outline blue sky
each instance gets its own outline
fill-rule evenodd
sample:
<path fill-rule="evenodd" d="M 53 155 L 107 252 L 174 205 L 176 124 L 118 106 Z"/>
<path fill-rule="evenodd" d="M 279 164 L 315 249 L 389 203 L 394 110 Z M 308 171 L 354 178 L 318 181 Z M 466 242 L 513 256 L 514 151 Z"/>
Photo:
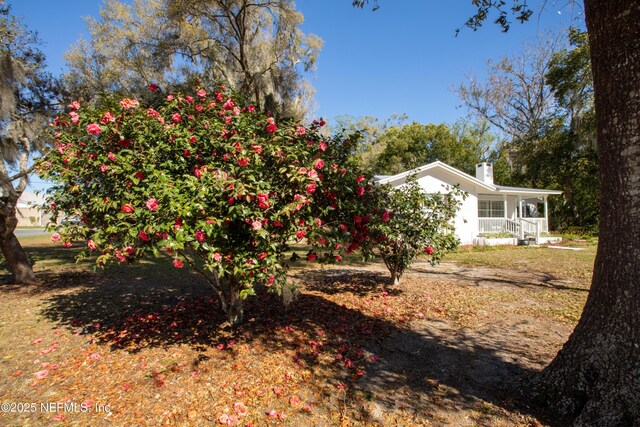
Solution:
<path fill-rule="evenodd" d="M 517 52 L 525 41 L 534 39 L 537 33 L 546 30 L 559 31 L 567 27 L 573 18 L 581 19 L 580 10 L 567 8 L 567 0 L 547 0 L 543 11 L 542 1 L 534 0 L 529 2 L 536 13 L 530 22 L 523 25 L 515 23 L 507 34 L 501 33 L 497 25 L 488 24 L 478 32 L 464 30 L 455 38 L 455 32 L 473 12 L 470 0 L 381 0 L 381 8 L 374 12 L 352 8 L 350 0 L 299 0 L 296 7 L 305 15 L 303 30 L 323 38 L 324 46 L 320 54 L 316 71 L 308 76 L 316 91 L 317 115 L 329 119 L 342 114 L 357 116 L 371 115 L 383 118 L 393 113 L 406 113 L 411 120 L 427 123 L 452 122 L 465 114 L 457 98 L 449 88 L 464 81 L 465 72 L 482 75 L 487 60 Z M 22 16 L 29 28 L 39 32 L 51 70 L 58 73 L 64 67 L 63 54 L 85 31 L 83 16 L 97 17 L 102 0 L 8 0 L 16 16 Z"/>
<path fill-rule="evenodd" d="M 381 8 L 376 11 L 355 9 L 351 5 L 351 0 L 299 0 L 296 4 L 305 17 L 303 31 L 320 36 L 325 42 L 315 70 L 307 77 L 316 90 L 316 115 L 329 120 L 339 115 L 386 117 L 393 113 L 406 113 L 410 120 L 425 123 L 453 122 L 467 114 L 450 88 L 463 82 L 467 73 L 483 76 L 486 61 L 517 53 L 526 41 L 534 40 L 538 33 L 546 31 L 560 32 L 571 24 L 583 26 L 583 18 L 579 7 L 566 0 L 529 0 L 535 13 L 530 22 L 523 24 L 514 23 L 508 33 L 501 33 L 499 27 L 488 22 L 478 33 L 464 28 L 456 38 L 455 32 L 474 11 L 470 0 L 380 0 Z M 38 32 L 45 44 L 43 48 L 52 72 L 60 72 L 64 66 L 63 54 L 85 31 L 84 16 L 97 17 L 102 0 L 7 0 L 16 16 L 21 16 L 29 28 Z"/>

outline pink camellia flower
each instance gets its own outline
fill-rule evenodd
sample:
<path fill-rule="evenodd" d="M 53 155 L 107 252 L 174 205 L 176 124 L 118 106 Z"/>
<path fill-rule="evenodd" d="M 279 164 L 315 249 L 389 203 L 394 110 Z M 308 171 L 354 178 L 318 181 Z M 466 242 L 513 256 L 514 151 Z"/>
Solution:
<path fill-rule="evenodd" d="M 255 112 L 256 108 L 255 105 L 250 105 L 247 107 L 247 111 L 253 113 L 251 112 Z"/>
<path fill-rule="evenodd" d="M 126 110 L 138 107 L 140 102 L 134 99 L 125 98 L 120 101 L 120 106 Z"/>
<path fill-rule="evenodd" d="M 152 83 L 147 86 L 147 89 L 152 92 L 157 92 L 159 90 L 159 86 L 156 84 Z"/>
<path fill-rule="evenodd" d="M 157 117 L 161 114 L 159 112 L 152 108 L 148 108 L 147 111 L 147 117 Z"/>
<path fill-rule="evenodd" d="M 224 110 L 234 110 L 232 109 L 236 106 L 235 105 L 232 99 L 230 97 L 223 105 Z"/>
<path fill-rule="evenodd" d="M 277 130 L 277 128 L 275 124 L 271 123 L 266 126 L 266 131 L 271 134 L 274 134 Z"/>
<path fill-rule="evenodd" d="M 325 142 L 321 142 L 320 141 L 319 146 L 320 151 L 324 152 L 328 148 L 328 144 Z"/>
<path fill-rule="evenodd" d="M 75 111 L 71 111 L 69 114 L 70 118 L 71 116 L 72 123 L 77 125 L 79 121 L 80 117 Z"/>
<path fill-rule="evenodd" d="M 258 230 L 262 229 L 262 224 L 261 222 L 256 220 L 251 223 L 253 230 Z"/>
<path fill-rule="evenodd" d="M 311 194 L 316 191 L 316 185 L 312 183 L 306 186 L 306 190 L 307 194 Z"/>
<path fill-rule="evenodd" d="M 115 161 L 116 159 L 116 157 L 114 153 L 113 152 L 109 152 L 107 156 L 110 161 Z"/>
<path fill-rule="evenodd" d="M 174 113 L 172 116 L 172 121 L 175 123 L 180 123 L 182 121 L 182 117 L 181 114 L 177 113 Z"/>
<path fill-rule="evenodd" d="M 241 111 L 240 108 L 236 107 L 234 107 L 233 110 L 233 114 L 236 116 L 240 115 Z"/>
<path fill-rule="evenodd" d="M 327 242 L 326 238 L 322 237 L 321 237 L 317 239 L 318 244 L 325 246 L 326 244 L 327 246 Z"/>
<path fill-rule="evenodd" d="M 142 230 L 141 230 L 138 235 L 143 241 L 149 241 L 150 239 L 146 233 Z"/>
<path fill-rule="evenodd" d="M 60 241 L 61 237 L 62 236 L 58 233 L 53 233 L 51 236 L 51 240 L 52 242 L 56 242 Z"/>
<path fill-rule="evenodd" d="M 318 170 L 322 169 L 325 165 L 324 161 L 321 159 L 317 159 L 314 164 L 314 167 L 317 171 Z"/>
<path fill-rule="evenodd" d="M 92 250 L 96 250 L 97 248 L 97 246 L 93 240 L 88 240 L 87 244 L 88 248 Z"/>
<path fill-rule="evenodd" d="M 307 260 L 309 261 L 313 261 L 317 260 L 317 255 L 315 253 L 311 253 L 307 256 Z"/>
<path fill-rule="evenodd" d="M 296 125 L 296 135 L 298 136 L 302 136 L 306 134 L 306 130 L 303 126 L 299 125 Z"/>
<path fill-rule="evenodd" d="M 135 251 L 134 247 L 128 246 L 123 250 L 129 255 L 133 255 Z"/>
<path fill-rule="evenodd" d="M 312 169 L 308 171 L 307 174 L 308 177 L 314 180 L 317 180 L 318 178 L 318 174 L 316 170 L 314 169 Z"/>
<path fill-rule="evenodd" d="M 216 252 L 215 252 L 213 256 L 213 259 L 217 262 L 221 261 L 222 259 L 222 255 L 220 253 Z"/>
<path fill-rule="evenodd" d="M 177 268 L 183 268 L 185 264 L 178 259 L 174 259 L 173 262 L 174 267 Z"/>
<path fill-rule="evenodd" d="M 195 238 L 197 241 L 201 243 L 204 242 L 206 237 L 203 231 L 199 230 L 198 229 L 195 233 Z"/>
<path fill-rule="evenodd" d="M 301 239 L 307 235 L 306 230 L 298 230 L 295 235 L 297 239 Z"/>
<path fill-rule="evenodd" d="M 43 379 L 48 376 L 49 372 L 51 372 L 47 369 L 45 369 L 34 373 L 34 376 L 38 379 Z"/>
<path fill-rule="evenodd" d="M 115 251 L 115 255 L 119 262 L 121 263 L 126 262 L 126 257 L 119 251 Z"/>
<path fill-rule="evenodd" d="M 98 135 L 101 133 L 101 129 L 99 125 L 95 123 L 91 123 L 86 128 L 88 133 L 92 135 Z"/>
<path fill-rule="evenodd" d="M 197 96 L 203 98 L 204 96 L 205 98 L 207 94 L 205 90 L 203 89 L 199 89 L 196 94 Z"/>
<path fill-rule="evenodd" d="M 237 415 L 241 417 L 242 417 L 246 416 L 248 412 L 248 408 L 247 407 L 244 403 L 240 402 L 236 402 L 235 404 L 234 402 L 234 409 Z"/>
<path fill-rule="evenodd" d="M 430 246 L 428 246 L 425 248 L 425 252 L 429 255 L 432 255 L 434 253 L 434 249 Z"/>
<path fill-rule="evenodd" d="M 109 168 L 105 165 L 103 163 L 100 167 L 100 169 L 102 173 L 106 173 L 108 169 Z"/>
<path fill-rule="evenodd" d="M 107 111 L 108 112 L 104 112 L 102 118 L 100 119 L 100 123 L 105 125 L 109 123 L 115 122 L 115 117 L 111 112 Z"/>
<path fill-rule="evenodd" d="M 63 245 L 63 247 L 68 248 L 72 246 L 72 243 L 70 242 L 64 242 Z"/>
<path fill-rule="evenodd" d="M 79 110 L 81 106 L 79 102 L 78 101 L 74 101 L 69 104 L 68 107 L 73 110 Z"/>
<path fill-rule="evenodd" d="M 121 211 L 124 213 L 130 214 L 134 212 L 134 210 L 133 206 L 129 204 L 126 204 L 121 207 Z"/>
<path fill-rule="evenodd" d="M 169 101 L 169 102 L 174 100 L 175 99 L 174 95 L 169 94 L 168 96 L 167 94 L 166 100 Z"/>
<path fill-rule="evenodd" d="M 244 158 L 240 158 L 237 163 L 238 163 L 239 166 L 244 167 L 248 165 L 249 163 L 248 159 Z"/>
<path fill-rule="evenodd" d="M 391 211 L 385 209 L 381 217 L 382 217 L 382 221 L 386 223 L 387 222 L 389 221 Z"/>
<path fill-rule="evenodd" d="M 150 210 L 152 211 L 156 211 L 159 205 L 157 199 L 153 198 L 149 198 L 146 203 L 146 207 Z"/>

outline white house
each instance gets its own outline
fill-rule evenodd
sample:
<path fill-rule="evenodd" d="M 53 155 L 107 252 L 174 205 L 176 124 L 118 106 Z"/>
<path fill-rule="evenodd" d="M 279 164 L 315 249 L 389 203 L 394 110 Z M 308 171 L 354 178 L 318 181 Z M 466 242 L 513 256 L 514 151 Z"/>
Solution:
<path fill-rule="evenodd" d="M 447 187 L 458 185 L 467 195 L 455 219 L 456 233 L 462 244 L 482 244 L 488 240 L 485 238 L 512 236 L 500 242 L 506 244 L 515 244 L 519 240 L 532 239 L 539 243 L 545 240 L 539 234 L 548 232 L 548 219 L 547 198 L 551 195 L 561 195 L 561 191 L 541 189 L 509 187 L 493 184 L 493 166 L 487 162 L 476 165 L 476 177 L 471 176 L 440 161 L 437 161 L 412 170 L 391 176 L 376 176 L 376 182 L 380 184 L 388 184 L 395 188 L 404 184 L 408 176 L 416 175 L 418 182 L 425 191 L 431 193 L 446 191 Z"/>

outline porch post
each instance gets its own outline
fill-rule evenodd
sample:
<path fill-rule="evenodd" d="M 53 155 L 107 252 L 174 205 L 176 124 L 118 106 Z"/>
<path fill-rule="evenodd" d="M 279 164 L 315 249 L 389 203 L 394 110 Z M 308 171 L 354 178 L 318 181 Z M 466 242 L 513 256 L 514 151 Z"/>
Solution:
<path fill-rule="evenodd" d="M 508 229 L 507 218 L 508 220 L 507 211 L 507 195 L 505 194 L 503 194 L 503 206 L 504 216 L 503 231 L 507 231 Z"/>
<path fill-rule="evenodd" d="M 548 233 L 549 231 L 548 209 L 548 200 L 547 202 L 548 196 L 546 195 L 544 195 L 544 201 L 545 221 L 545 226 L 543 230 L 543 232 L 544 232 Z"/>

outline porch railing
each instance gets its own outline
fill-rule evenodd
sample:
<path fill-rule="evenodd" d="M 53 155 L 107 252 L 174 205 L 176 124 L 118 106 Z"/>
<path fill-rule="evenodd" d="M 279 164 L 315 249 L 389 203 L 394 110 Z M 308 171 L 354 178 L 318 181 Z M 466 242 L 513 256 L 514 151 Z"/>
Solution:
<path fill-rule="evenodd" d="M 523 239 L 528 236 L 531 237 L 535 237 L 536 242 L 539 241 L 540 233 L 548 231 L 547 230 L 546 218 L 520 218 L 513 220 L 506 218 L 479 218 L 479 233 L 482 234 L 503 233 L 507 233 L 515 237 Z"/>

